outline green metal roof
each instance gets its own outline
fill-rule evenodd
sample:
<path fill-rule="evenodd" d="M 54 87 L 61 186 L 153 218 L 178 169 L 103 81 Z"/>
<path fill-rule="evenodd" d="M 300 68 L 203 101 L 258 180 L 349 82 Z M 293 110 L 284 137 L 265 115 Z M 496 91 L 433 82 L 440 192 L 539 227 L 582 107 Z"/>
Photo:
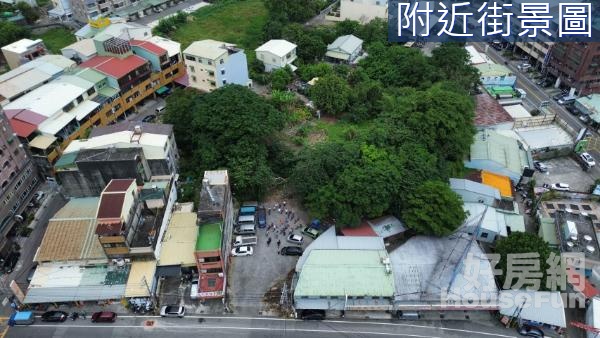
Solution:
<path fill-rule="evenodd" d="M 526 232 L 525 225 L 524 217 L 521 214 L 504 213 L 505 222 L 507 227 L 510 227 L 512 233 L 513 232 Z"/>
<path fill-rule="evenodd" d="M 502 76 L 512 75 L 512 72 L 508 68 L 503 65 L 498 64 L 494 63 L 485 63 L 481 64 L 474 65 L 475 69 L 476 68 L 480 71 L 481 75 L 485 77 Z"/>
<path fill-rule="evenodd" d="M 77 150 L 76 152 L 72 152 L 70 153 L 64 154 L 59 158 L 55 164 L 55 169 L 64 169 L 75 166 L 75 161 L 79 152 Z"/>
<path fill-rule="evenodd" d="M 119 90 L 116 89 L 109 86 L 105 86 L 98 91 L 99 94 L 108 97 L 112 97 L 119 93 Z"/>
<path fill-rule="evenodd" d="M 323 250 L 313 249 L 310 253 L 302 268 L 295 291 L 294 296 L 299 297 L 305 296 L 310 297 L 328 296 L 333 297 L 356 296 L 385 297 L 393 297 L 395 290 L 394 277 L 392 273 L 386 272 L 385 266 L 381 263 L 382 258 L 388 258 L 387 252 L 382 250 Z"/>
<path fill-rule="evenodd" d="M 538 236 L 545 240 L 550 245 L 554 246 L 558 246 L 559 242 L 556 235 L 556 227 L 555 222 L 553 218 L 540 218 L 540 226 Z"/>
<path fill-rule="evenodd" d="M 474 142 L 471 147 L 471 152 L 470 157 L 472 161 L 481 160 L 486 160 L 493 161 L 514 172 L 521 172 L 523 167 L 528 165 L 528 159 L 527 152 L 519 147 L 518 141 L 510 137 L 502 135 L 492 130 L 484 130 L 476 134 L 474 138 Z"/>
<path fill-rule="evenodd" d="M 207 251 L 219 249 L 221 246 L 221 223 L 210 223 L 208 224 L 203 224 L 199 226 L 199 230 L 197 239 L 196 244 L 196 251 Z"/>
<path fill-rule="evenodd" d="M 80 71 L 76 74 L 77 76 L 82 78 L 95 84 L 99 83 L 100 82 L 106 78 L 106 76 L 99 72 L 95 70 L 90 68 L 86 68 L 86 69 Z"/>

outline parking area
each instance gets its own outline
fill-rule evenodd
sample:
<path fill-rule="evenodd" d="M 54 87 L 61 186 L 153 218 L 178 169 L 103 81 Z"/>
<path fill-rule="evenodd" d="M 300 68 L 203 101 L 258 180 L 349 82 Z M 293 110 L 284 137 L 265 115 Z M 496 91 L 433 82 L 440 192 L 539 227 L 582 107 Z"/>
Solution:
<path fill-rule="evenodd" d="M 597 174 L 598 168 L 594 168 L 589 171 L 584 171 L 579 163 L 571 157 L 561 157 L 544 161 L 543 163 L 548 167 L 548 171 L 545 173 L 536 172 L 534 176 L 537 186 L 544 184 L 564 183 L 569 184 L 571 191 L 578 192 L 588 192 L 595 181 L 595 177 L 599 177 Z"/>
<path fill-rule="evenodd" d="M 295 267 L 298 256 L 284 256 L 279 254 L 280 249 L 285 246 L 295 246 L 286 242 L 286 238 L 290 233 L 301 234 L 303 227 L 307 222 L 306 217 L 294 204 L 288 203 L 284 206 L 279 202 L 267 202 L 263 205 L 267 211 L 267 228 L 257 228 L 257 234 L 258 240 L 252 256 L 240 257 L 232 257 L 229 273 L 229 290 L 230 308 L 237 314 L 251 315 L 266 314 L 269 310 L 269 306 L 262 299 L 268 292 L 279 293 L 274 286 L 282 282 Z M 301 248 L 305 248 L 313 240 L 304 234 Z M 289 216 L 284 213 L 287 208 Z M 280 209 L 275 205 L 280 203 Z M 270 245 L 267 239 L 271 238 Z"/>

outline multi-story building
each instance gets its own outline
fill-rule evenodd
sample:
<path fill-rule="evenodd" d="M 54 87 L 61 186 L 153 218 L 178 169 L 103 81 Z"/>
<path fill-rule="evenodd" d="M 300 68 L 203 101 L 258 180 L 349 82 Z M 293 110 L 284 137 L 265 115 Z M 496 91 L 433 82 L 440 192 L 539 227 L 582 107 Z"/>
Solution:
<path fill-rule="evenodd" d="M 387 19 L 388 15 L 388 0 L 341 0 L 340 7 L 340 16 L 341 20 L 349 20 L 358 21 L 361 23 L 367 23 L 376 18 Z"/>
<path fill-rule="evenodd" d="M 591 43 L 559 43 L 552 46 L 549 56 L 549 62 L 547 68 L 548 72 L 557 78 L 556 86 L 563 85 L 567 86 L 571 88 L 571 94 L 575 93 L 580 96 L 595 93 L 600 93 L 600 43 L 595 42 Z"/>
<path fill-rule="evenodd" d="M 152 177 L 175 175 L 178 167 L 177 163 L 178 153 L 172 126 L 165 124 L 156 124 L 125 121 L 111 126 L 93 128 L 89 139 L 75 140 L 69 145 L 54 167 L 57 180 L 61 183 L 65 194 L 71 197 L 98 196 L 111 179 L 135 178 L 138 185 L 150 181 Z"/>
<path fill-rule="evenodd" d="M 61 21 L 69 21 L 72 19 L 71 0 L 52 0 L 53 8 L 47 12 L 49 17 L 58 19 Z"/>
<path fill-rule="evenodd" d="M 0 255 L 4 260 L 10 252 L 12 247 L 7 235 L 15 224 L 23 221 L 21 214 L 28 204 L 39 181 L 37 170 L 31 158 L 26 152 L 18 138 L 14 133 L 8 120 L 4 113 L 0 111 L 0 237 Z"/>
<path fill-rule="evenodd" d="M 199 274 L 199 287 L 198 294 L 201 299 L 224 298 L 225 296 L 227 282 L 226 275 L 231 247 L 231 236 L 233 228 L 233 208 L 228 173 L 225 169 L 215 171 L 206 171 L 202 182 L 198 210 L 198 221 L 199 229 L 195 252 L 196 262 Z"/>
<path fill-rule="evenodd" d="M 73 14 L 73 18 L 78 22 L 85 23 L 91 19 L 95 19 L 100 16 L 107 17 L 114 15 L 130 20 L 134 20 L 153 13 L 157 13 L 170 6 L 175 5 L 184 0 L 71 0 Z"/>
<path fill-rule="evenodd" d="M 28 62 L 48 53 L 47 49 L 44 43 L 41 39 L 34 40 L 26 39 L 22 39 L 1 48 L 3 54 L 6 61 L 11 69 L 14 69 Z"/>
<path fill-rule="evenodd" d="M 270 72 L 274 70 L 288 66 L 294 71 L 298 68 L 291 63 L 297 59 L 296 51 L 297 45 L 285 40 L 275 39 L 267 42 L 256 49 L 256 57 L 265 65 L 265 71 Z"/>
<path fill-rule="evenodd" d="M 105 34 L 126 39 L 134 39 L 143 40 L 152 36 L 151 29 L 150 27 L 132 22 L 126 22 L 126 20 L 122 18 L 110 18 L 100 17 L 97 19 L 91 20 L 83 27 L 74 33 L 75 37 L 79 41 L 86 39 L 93 39 L 96 35 Z"/>
<path fill-rule="evenodd" d="M 190 86 L 197 89 L 208 92 L 228 84 L 236 84 L 244 86 L 252 86 L 248 74 L 247 59 L 244 50 L 235 47 L 235 45 L 213 40 L 194 41 L 190 46 L 183 51 L 188 79 Z"/>
<path fill-rule="evenodd" d="M 45 159 L 46 163 L 41 165 L 48 171 L 62 152 L 73 140 L 87 136 L 89 129 L 93 126 L 107 125 L 125 118 L 125 114 L 134 110 L 139 102 L 160 91 L 166 90 L 165 86 L 170 84 L 174 79 L 184 73 L 184 67 L 180 53 L 179 44 L 163 38 L 153 38 L 146 40 L 126 40 L 105 34 L 101 34 L 93 40 L 97 55 L 80 64 L 72 71 L 22 96 L 6 105 L 7 114 L 13 126 L 20 126 L 15 131 L 24 142 L 28 143 L 40 160 Z"/>

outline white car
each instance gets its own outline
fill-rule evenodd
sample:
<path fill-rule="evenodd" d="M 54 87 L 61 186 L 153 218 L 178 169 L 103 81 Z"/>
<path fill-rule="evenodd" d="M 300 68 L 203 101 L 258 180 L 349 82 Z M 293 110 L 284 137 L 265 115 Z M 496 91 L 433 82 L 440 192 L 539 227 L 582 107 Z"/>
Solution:
<path fill-rule="evenodd" d="M 522 64 L 517 66 L 517 68 L 521 71 L 525 71 L 532 67 L 529 63 L 524 63 Z"/>
<path fill-rule="evenodd" d="M 592 167 L 596 164 L 594 159 L 589 153 L 585 152 L 580 154 L 580 158 L 590 167 Z"/>
<path fill-rule="evenodd" d="M 41 202 L 45 197 L 45 193 L 42 191 L 38 191 L 34 194 L 34 198 L 35 202 Z"/>
<path fill-rule="evenodd" d="M 233 255 L 231 256 L 249 256 L 253 255 L 253 248 L 250 246 L 241 246 L 232 250 L 231 254 Z"/>
<path fill-rule="evenodd" d="M 160 315 L 162 317 L 176 317 L 183 318 L 185 315 L 185 307 L 182 306 L 172 305 L 161 306 Z"/>
<path fill-rule="evenodd" d="M 287 238 L 287 242 L 299 245 L 302 245 L 303 243 L 303 236 L 301 235 L 294 234 L 290 234 Z"/>
<path fill-rule="evenodd" d="M 562 183 L 554 183 L 556 184 L 553 184 L 549 187 L 553 190 L 560 191 L 570 191 L 570 187 L 568 184 Z"/>
<path fill-rule="evenodd" d="M 198 298 L 198 280 L 196 280 L 192 282 L 190 292 L 190 299 L 195 300 Z"/>

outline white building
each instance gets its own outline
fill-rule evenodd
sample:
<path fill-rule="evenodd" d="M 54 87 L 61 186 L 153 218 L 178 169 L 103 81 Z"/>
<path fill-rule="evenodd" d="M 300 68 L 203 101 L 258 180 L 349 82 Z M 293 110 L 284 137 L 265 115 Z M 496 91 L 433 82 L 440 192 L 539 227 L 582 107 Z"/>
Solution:
<path fill-rule="evenodd" d="M 53 9 L 49 10 L 48 13 L 49 17 L 56 18 L 62 21 L 68 21 L 72 19 L 71 0 L 52 0 Z"/>
<path fill-rule="evenodd" d="M 14 69 L 21 65 L 33 60 L 48 53 L 48 52 L 44 43 L 41 39 L 32 40 L 28 39 L 22 39 L 1 48 L 3 54 L 10 68 Z"/>
<path fill-rule="evenodd" d="M 358 21 L 361 23 L 367 23 L 376 18 L 388 19 L 388 0 L 341 0 L 340 7 L 340 16 L 341 20 L 351 20 Z"/>
<path fill-rule="evenodd" d="M 208 92 L 229 84 L 236 84 L 244 86 L 251 86 L 251 80 L 249 79 L 246 55 L 243 50 L 238 48 L 233 44 L 209 39 L 194 42 L 187 48 L 183 52 L 189 84 L 191 87 Z"/>
<path fill-rule="evenodd" d="M 266 72 L 270 72 L 275 69 L 283 68 L 289 65 L 293 71 L 297 69 L 297 67 L 291 64 L 297 59 L 296 51 L 297 45 L 285 40 L 275 39 L 267 42 L 256 49 L 257 59 L 264 63 Z"/>
<path fill-rule="evenodd" d="M 337 62 L 354 63 L 359 56 L 362 52 L 363 40 L 353 35 L 345 35 L 339 37 L 332 43 L 327 46 L 326 56 L 333 60 Z"/>
<path fill-rule="evenodd" d="M 482 203 L 465 202 L 463 205 L 463 210 L 468 213 L 467 218 L 464 223 L 463 228 L 470 234 L 477 235 L 476 239 L 481 242 L 492 243 L 501 238 L 507 237 L 510 232 L 525 232 L 525 224 L 523 216 L 517 213 L 500 210 Z"/>
<path fill-rule="evenodd" d="M 97 52 L 94 41 L 93 39 L 83 39 L 76 42 L 61 49 L 61 52 L 64 57 L 75 60 L 79 62 L 84 62 L 97 55 Z"/>

